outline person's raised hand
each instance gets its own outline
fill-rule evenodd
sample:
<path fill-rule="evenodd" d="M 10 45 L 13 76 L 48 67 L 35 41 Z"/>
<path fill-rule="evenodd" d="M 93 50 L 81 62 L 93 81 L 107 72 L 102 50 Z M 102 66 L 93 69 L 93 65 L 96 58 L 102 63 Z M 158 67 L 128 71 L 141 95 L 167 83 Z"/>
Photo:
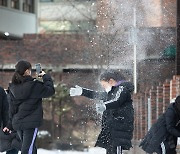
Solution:
<path fill-rule="evenodd" d="M 6 126 L 4 129 L 3 127 L 3 132 L 6 133 L 8 132 L 9 133 L 13 132 L 8 128 Z"/>
<path fill-rule="evenodd" d="M 38 75 L 38 77 L 43 77 L 46 73 L 43 71 L 41 71 Z"/>
<path fill-rule="evenodd" d="M 77 85 L 74 87 L 70 88 L 70 96 L 78 96 L 82 95 L 83 90 L 82 87 L 81 87 Z"/>

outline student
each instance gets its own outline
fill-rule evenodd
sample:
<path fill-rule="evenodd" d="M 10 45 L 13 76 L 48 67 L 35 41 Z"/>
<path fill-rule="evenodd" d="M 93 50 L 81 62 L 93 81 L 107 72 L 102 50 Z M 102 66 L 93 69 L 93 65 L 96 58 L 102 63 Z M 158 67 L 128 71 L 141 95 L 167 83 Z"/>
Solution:
<path fill-rule="evenodd" d="M 157 121 L 151 128 L 146 135 L 142 141 L 140 145 L 145 152 L 151 153 L 155 152 L 158 154 L 176 154 L 177 138 L 180 137 L 180 96 L 178 96 L 175 100 L 175 102 L 170 104 L 165 113 L 161 115 Z"/>
<path fill-rule="evenodd" d="M 8 104 L 7 97 L 5 91 L 1 86 L 0 88 L 0 124 L 1 128 L 3 128 L 7 125 L 8 121 Z"/>
<path fill-rule="evenodd" d="M 15 68 L 15 72 L 12 78 L 12 83 L 10 83 L 9 88 L 9 92 L 11 100 L 10 103 L 10 120 L 7 127 L 3 129 L 5 130 L 3 131 L 9 131 L 13 129 L 16 130 L 22 142 L 22 146 L 21 150 L 22 154 L 36 154 L 37 150 L 35 145 L 36 135 L 37 137 L 38 128 L 41 126 L 43 117 L 42 98 L 48 97 L 52 96 L 55 92 L 53 84 L 53 82 L 50 76 L 43 71 L 38 75 L 43 78 L 43 82 L 41 82 L 32 78 L 31 73 L 31 65 L 28 61 L 21 60 L 16 64 Z"/>
<path fill-rule="evenodd" d="M 8 118 L 9 106 L 6 93 L 4 89 L 1 86 L 0 88 L 0 124 L 1 128 L 5 128 L 5 126 L 6 126 L 8 122 Z M 11 135 L 8 135 L 9 139 L 8 142 L 9 140 L 9 146 L 5 145 L 6 142 L 3 140 L 0 141 L 0 142 L 4 142 L 1 145 L 1 149 L 7 149 L 3 151 L 6 151 L 7 150 L 6 154 L 18 154 L 18 150 L 15 150 L 17 149 L 11 147 L 12 140 L 11 137 L 12 139 Z M 1 132 L 3 136 L 4 135 L 5 137 L 5 133 Z"/>
<path fill-rule="evenodd" d="M 95 146 L 101 147 L 106 149 L 107 153 L 108 154 L 122 154 L 122 150 L 129 150 L 132 146 L 131 141 L 133 134 L 134 111 L 133 109 L 131 96 L 131 92 L 133 92 L 134 88 L 134 86 L 129 82 L 125 81 L 125 78 L 117 71 L 106 71 L 100 75 L 100 82 L 101 86 L 105 89 L 106 92 L 97 92 L 90 90 L 77 86 L 75 88 L 71 88 L 70 91 L 70 96 L 84 96 L 93 99 L 98 99 L 103 101 L 103 106 L 98 108 L 101 110 L 104 109 L 104 111 L 102 117 L 102 127 L 101 131 L 99 135 Z"/>

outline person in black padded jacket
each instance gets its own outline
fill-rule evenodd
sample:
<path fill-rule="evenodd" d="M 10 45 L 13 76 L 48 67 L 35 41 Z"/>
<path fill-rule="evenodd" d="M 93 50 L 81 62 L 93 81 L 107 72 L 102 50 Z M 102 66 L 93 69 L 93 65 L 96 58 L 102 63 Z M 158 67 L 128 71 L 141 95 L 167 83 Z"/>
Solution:
<path fill-rule="evenodd" d="M 158 154 L 176 154 L 177 138 L 180 137 L 180 96 L 177 96 L 174 102 L 169 105 L 165 113 L 162 114 L 147 133 L 142 141 L 141 140 L 140 147 L 145 151 L 148 153 L 152 153 L 155 152 Z"/>
<path fill-rule="evenodd" d="M 42 77 L 43 81 L 44 82 L 41 82 L 32 78 L 31 73 L 31 65 L 28 61 L 21 60 L 16 64 L 15 68 L 15 72 L 12 78 L 12 83 L 10 83 L 9 88 L 9 94 L 11 99 L 10 104 L 10 119 L 8 124 L 6 128 L 4 128 L 4 131 L 9 131 L 13 129 L 17 131 L 22 143 L 21 153 L 24 154 L 36 154 L 37 150 L 35 145 L 36 135 L 37 137 L 38 127 L 40 127 L 41 126 L 43 117 L 42 98 L 44 98 L 52 96 L 55 92 L 55 91 L 51 77 L 43 71 L 38 75 Z"/>
<path fill-rule="evenodd" d="M 14 132 L 10 134 L 9 133 L 7 134 L 1 130 L 0 133 L 0 151 L 2 152 L 7 151 L 6 154 L 18 154 L 18 150 L 15 147 L 13 143 L 14 143 L 16 142 L 13 142 L 17 140 Z M 0 88 L 0 123 L 1 129 L 5 128 L 7 125 L 9 117 L 8 115 L 9 111 L 9 105 L 7 95 L 5 90 L 1 87 Z M 7 139 L 4 139 L 5 138 Z"/>
<path fill-rule="evenodd" d="M 7 125 L 8 121 L 8 104 L 7 97 L 5 91 L 1 86 L 0 88 L 0 124 L 1 128 L 3 128 Z"/>
<path fill-rule="evenodd" d="M 129 82 L 125 81 L 125 78 L 117 71 L 113 71 L 109 70 L 111 71 L 106 71 L 100 75 L 100 83 L 105 90 L 107 92 L 97 92 L 77 86 L 75 88 L 71 88 L 70 91 L 70 95 L 73 96 L 84 96 L 93 99 L 98 99 L 103 101 L 103 105 L 101 106 L 97 106 L 101 112 L 104 108 L 104 111 L 102 117 L 102 127 L 101 131 L 99 135 L 95 146 L 101 147 L 106 149 L 107 153 L 108 154 L 121 154 L 123 149 L 124 150 L 128 150 L 132 147 L 131 140 L 133 136 L 134 111 L 132 103 L 131 94 L 134 90 L 134 86 Z"/>
<path fill-rule="evenodd" d="M 177 96 L 174 103 L 171 103 L 168 108 L 165 114 L 166 126 L 167 130 L 169 134 L 169 135 L 164 142 L 166 149 L 166 154 L 176 154 L 177 138 L 180 137 L 180 96 Z"/>

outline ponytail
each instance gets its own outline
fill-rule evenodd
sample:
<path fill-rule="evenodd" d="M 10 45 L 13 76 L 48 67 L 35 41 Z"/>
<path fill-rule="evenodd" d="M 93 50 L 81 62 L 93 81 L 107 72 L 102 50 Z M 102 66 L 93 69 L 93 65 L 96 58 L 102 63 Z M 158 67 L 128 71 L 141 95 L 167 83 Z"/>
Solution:
<path fill-rule="evenodd" d="M 17 72 L 15 72 L 12 78 L 12 83 L 15 84 L 21 84 L 23 81 L 23 76 L 21 75 Z"/>

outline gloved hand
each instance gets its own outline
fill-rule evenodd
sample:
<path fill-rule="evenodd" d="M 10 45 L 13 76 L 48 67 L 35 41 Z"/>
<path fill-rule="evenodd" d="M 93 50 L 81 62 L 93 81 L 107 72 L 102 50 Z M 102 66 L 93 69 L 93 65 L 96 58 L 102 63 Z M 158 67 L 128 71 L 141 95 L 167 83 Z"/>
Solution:
<path fill-rule="evenodd" d="M 41 71 L 38 75 L 37 73 L 38 77 L 43 77 L 46 73 L 43 71 Z"/>
<path fill-rule="evenodd" d="M 100 103 L 96 104 L 96 110 L 97 112 L 102 114 L 106 109 L 106 107 L 104 103 Z"/>
<path fill-rule="evenodd" d="M 75 88 L 70 88 L 70 96 L 78 96 L 82 95 L 83 90 L 82 87 L 81 87 L 77 85 L 76 84 Z"/>

